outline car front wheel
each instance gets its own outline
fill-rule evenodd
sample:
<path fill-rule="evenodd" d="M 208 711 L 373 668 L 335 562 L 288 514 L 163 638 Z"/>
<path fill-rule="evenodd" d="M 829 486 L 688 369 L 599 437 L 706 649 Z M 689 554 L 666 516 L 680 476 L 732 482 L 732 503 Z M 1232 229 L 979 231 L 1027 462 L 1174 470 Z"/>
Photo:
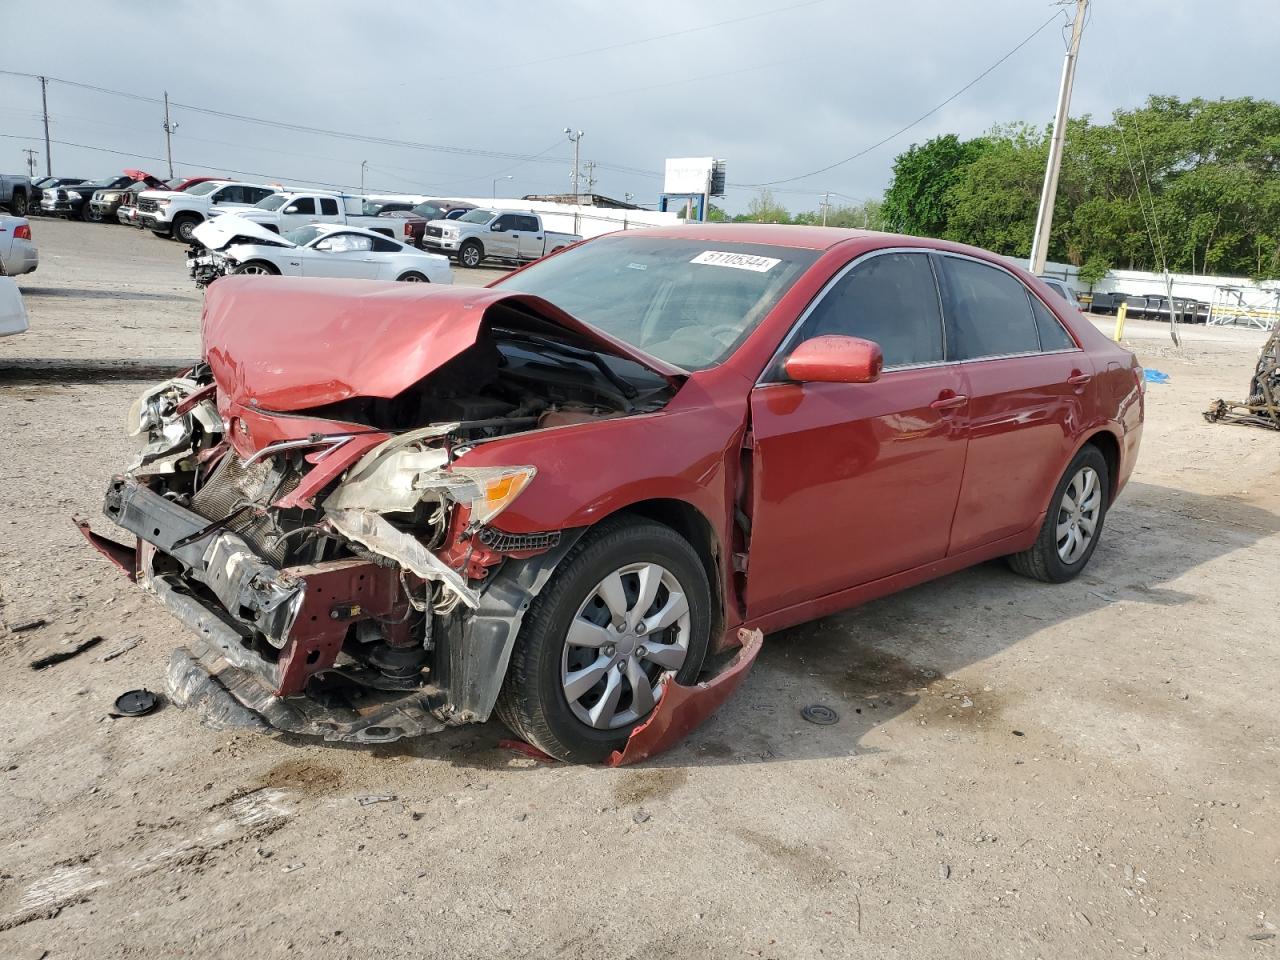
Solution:
<path fill-rule="evenodd" d="M 1101 535 L 1109 498 L 1109 472 L 1105 458 L 1094 444 L 1086 444 L 1072 460 L 1056 488 L 1040 534 L 1031 549 L 1008 557 L 1010 566 L 1021 575 L 1046 582 L 1063 583 L 1077 576 L 1089 562 Z"/>
<path fill-rule="evenodd" d="M 468 268 L 473 268 L 478 267 L 483 257 L 483 250 L 479 243 L 475 241 L 467 241 L 461 247 L 458 254 L 458 259 L 461 264 Z"/>
<path fill-rule="evenodd" d="M 553 579 L 532 604 L 517 640 L 497 708 L 500 718 L 519 736 L 555 758 L 573 762 L 597 762 L 625 746 L 631 731 L 655 709 L 661 675 L 673 671 L 678 683 L 689 684 L 697 679 L 709 645 L 711 593 L 704 568 L 692 546 L 672 529 L 650 521 L 624 518 L 608 521 L 586 535 L 563 560 Z"/>

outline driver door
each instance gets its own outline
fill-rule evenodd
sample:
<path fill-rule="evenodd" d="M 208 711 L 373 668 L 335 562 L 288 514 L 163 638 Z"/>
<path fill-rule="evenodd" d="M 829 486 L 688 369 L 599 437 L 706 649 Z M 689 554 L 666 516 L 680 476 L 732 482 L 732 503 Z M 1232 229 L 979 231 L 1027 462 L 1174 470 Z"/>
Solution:
<path fill-rule="evenodd" d="M 372 238 L 361 234 L 345 233 L 332 233 L 318 239 L 304 249 L 305 253 L 302 259 L 302 275 L 313 277 L 336 277 L 374 279 L 378 276 L 380 258 L 374 252 Z"/>
<path fill-rule="evenodd" d="M 860 259 L 837 274 L 811 306 L 750 397 L 752 441 L 751 524 L 746 594 L 750 619 L 945 558 L 967 451 L 966 399 L 960 365 L 947 362 L 940 300 L 931 262 L 926 252 L 882 251 Z M 877 342 L 884 352 L 885 368 L 878 381 L 868 383 L 800 383 L 789 381 L 781 364 L 788 352 L 806 339 L 825 335 L 855 336 Z"/>
<path fill-rule="evenodd" d="M 282 233 L 310 223 L 318 222 L 319 218 L 317 214 L 316 203 L 316 197 L 297 197 L 285 205 L 280 214 L 280 229 Z"/>
<path fill-rule="evenodd" d="M 519 231 L 515 229 L 518 218 L 514 215 L 504 214 L 491 223 L 488 236 L 482 238 L 486 255 L 500 258 L 515 259 L 519 256 L 518 243 L 518 236 Z"/>

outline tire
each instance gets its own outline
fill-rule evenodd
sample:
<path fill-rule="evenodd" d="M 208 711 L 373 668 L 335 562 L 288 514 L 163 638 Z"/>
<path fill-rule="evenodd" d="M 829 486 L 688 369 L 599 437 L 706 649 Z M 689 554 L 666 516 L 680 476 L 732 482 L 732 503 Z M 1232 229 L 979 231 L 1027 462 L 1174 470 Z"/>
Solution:
<path fill-rule="evenodd" d="M 676 669 L 677 682 L 693 684 L 701 669 L 710 640 L 711 594 L 704 567 L 691 544 L 669 527 L 630 516 L 603 521 L 569 552 L 542 593 L 534 600 L 523 622 L 497 704 L 497 714 L 515 734 L 551 756 L 566 762 L 598 762 L 624 747 L 632 730 L 646 717 L 653 707 L 634 703 L 635 690 L 648 690 L 643 699 L 651 703 L 652 684 L 665 669 Z M 652 640 L 658 629 L 648 633 L 649 652 L 645 654 L 645 633 L 617 632 L 608 622 L 616 618 L 601 591 L 618 573 L 616 598 L 629 604 L 623 617 L 636 617 L 636 596 L 646 574 L 651 581 L 661 573 L 652 604 L 645 612 L 650 625 L 668 609 L 672 611 L 657 643 Z M 566 685 L 577 674 L 581 691 L 571 702 Z M 586 644 L 569 644 L 570 626 L 576 624 L 575 636 L 588 640 Z M 688 601 L 683 614 L 671 583 Z M 599 727 L 591 724 L 593 711 L 599 714 Z M 608 702 L 615 685 L 620 692 Z M 664 654 L 649 660 L 659 648 Z M 683 661 L 676 662 L 683 644 Z M 587 618 L 605 622 L 600 627 Z"/>
<path fill-rule="evenodd" d="M 77 211 L 68 212 L 67 220 L 76 219 L 82 222 L 89 222 L 90 216 L 90 206 L 86 200 Z"/>
<path fill-rule="evenodd" d="M 424 275 L 417 271 L 409 271 L 397 278 L 398 281 L 407 282 L 419 282 L 426 283 L 430 280 Z"/>
<path fill-rule="evenodd" d="M 191 215 L 181 215 L 174 220 L 171 230 L 171 238 L 186 244 L 191 244 L 193 240 L 192 231 L 202 222 L 199 217 Z"/>
<path fill-rule="evenodd" d="M 1071 461 L 1055 490 L 1042 528 L 1033 546 L 1029 550 L 1007 557 L 1010 567 L 1021 575 L 1044 582 L 1063 583 L 1079 575 L 1088 563 L 1101 536 L 1110 496 L 1110 479 L 1106 461 L 1098 447 L 1090 443 L 1085 445 Z M 1078 542 L 1083 532 L 1088 539 L 1081 550 Z M 1063 537 L 1058 536 L 1060 527 L 1066 531 Z M 1086 522 L 1092 523 L 1092 531 L 1087 530 Z M 1089 474 L 1094 480 L 1090 487 Z"/>
<path fill-rule="evenodd" d="M 458 261 L 460 265 L 469 268 L 474 268 L 478 267 L 483 259 L 483 249 L 480 243 L 474 240 L 468 240 L 461 245 L 458 254 Z"/>
<path fill-rule="evenodd" d="M 88 205 L 83 208 L 84 214 L 84 219 L 89 222 L 100 223 L 104 221 L 103 215 Z"/>
<path fill-rule="evenodd" d="M 252 260 L 238 265 L 231 271 L 233 275 L 279 275 L 279 270 L 273 265 L 268 262 L 261 260 Z"/>
<path fill-rule="evenodd" d="M 28 199 L 25 193 L 20 191 L 12 193 L 10 204 L 10 210 L 13 216 L 21 217 L 26 216 L 28 208 Z"/>

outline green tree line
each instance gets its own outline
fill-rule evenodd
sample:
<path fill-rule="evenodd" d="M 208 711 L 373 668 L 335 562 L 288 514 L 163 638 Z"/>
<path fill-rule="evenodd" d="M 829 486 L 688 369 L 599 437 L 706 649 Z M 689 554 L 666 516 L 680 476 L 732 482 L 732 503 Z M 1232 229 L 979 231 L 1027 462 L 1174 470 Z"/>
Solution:
<path fill-rule="evenodd" d="M 1069 121 L 1048 258 L 1079 266 L 1085 281 L 1097 280 L 1112 268 L 1183 272 L 1250 276 L 1258 279 L 1280 277 L 1280 103 L 1250 98 L 1212 100 L 1152 96 L 1141 109 L 1114 112 L 1110 123 L 1096 123 L 1088 116 Z M 952 239 L 1016 257 L 1028 257 L 1048 152 L 1050 129 L 1011 123 L 968 141 L 949 134 L 912 147 L 895 158 L 892 181 L 882 200 L 828 210 L 828 223 Z M 791 215 L 766 191 L 736 220 L 821 223 L 821 211 Z"/>

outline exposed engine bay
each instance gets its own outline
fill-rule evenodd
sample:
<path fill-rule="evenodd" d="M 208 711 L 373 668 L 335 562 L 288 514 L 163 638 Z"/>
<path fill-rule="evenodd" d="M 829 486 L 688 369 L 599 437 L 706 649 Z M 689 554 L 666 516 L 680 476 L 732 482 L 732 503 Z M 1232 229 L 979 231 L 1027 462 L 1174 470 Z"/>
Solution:
<path fill-rule="evenodd" d="M 131 573 L 200 636 L 173 656 L 170 691 L 179 703 L 199 703 L 227 723 L 376 743 L 488 718 L 523 611 L 577 537 L 575 530 L 513 535 L 490 524 L 537 476 L 533 466 L 469 467 L 457 461 L 473 448 L 515 433 L 568 428 L 662 408 L 675 391 L 670 382 L 637 362 L 599 350 L 516 309 L 494 308 L 472 344 L 394 396 L 353 395 L 315 406 L 273 412 L 266 402 L 235 406 L 208 361 L 143 393 L 129 413 L 130 432 L 144 438 L 142 453 L 127 473 L 114 479 L 103 504 L 107 517 L 139 537 Z M 249 439 L 249 425 L 270 424 L 278 439 Z M 118 543 L 109 551 L 87 533 L 98 548 L 124 567 Z"/>

